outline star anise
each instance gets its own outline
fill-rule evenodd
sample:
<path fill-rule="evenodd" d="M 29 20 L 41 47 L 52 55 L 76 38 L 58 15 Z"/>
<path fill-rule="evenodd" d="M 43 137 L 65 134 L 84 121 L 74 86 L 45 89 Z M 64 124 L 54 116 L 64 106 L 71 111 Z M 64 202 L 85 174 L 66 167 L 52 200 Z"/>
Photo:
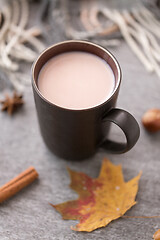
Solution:
<path fill-rule="evenodd" d="M 15 91 L 13 94 L 13 97 L 11 97 L 7 94 L 5 94 L 5 100 L 0 101 L 0 102 L 2 105 L 2 106 L 1 110 L 4 111 L 8 111 L 6 112 L 10 115 L 12 115 L 15 110 L 20 106 L 23 105 L 24 102 L 22 98 L 24 97 L 21 94 L 17 94 Z"/>

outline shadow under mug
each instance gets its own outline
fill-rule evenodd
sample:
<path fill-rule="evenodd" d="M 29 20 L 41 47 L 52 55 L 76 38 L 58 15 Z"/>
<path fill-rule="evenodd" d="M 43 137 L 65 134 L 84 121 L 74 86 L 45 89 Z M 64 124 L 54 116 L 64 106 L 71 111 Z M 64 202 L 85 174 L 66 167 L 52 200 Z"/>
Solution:
<path fill-rule="evenodd" d="M 119 64 L 113 55 L 107 50 L 102 47 L 90 42 L 75 40 L 69 40 L 54 45 L 45 50 L 38 58 L 33 65 L 32 72 L 32 83 L 34 96 L 38 117 L 41 133 L 45 143 L 52 152 L 61 157 L 67 159 L 83 159 L 88 157 L 95 153 L 96 149 L 99 147 L 103 147 L 107 150 L 114 153 L 122 153 L 126 152 L 132 148 L 138 140 L 140 132 L 138 124 L 134 117 L 129 113 L 121 109 L 115 108 L 117 98 L 120 86 L 121 78 L 121 72 Z M 38 88 L 37 82 L 39 73 L 44 64 L 51 58 L 59 54 L 72 51 L 81 51 L 91 53 L 98 56 L 109 64 L 115 76 L 115 87 L 111 97 L 103 103 L 95 107 L 82 110 L 73 110 L 60 107 L 48 101 L 41 93 Z M 115 142 L 107 139 L 111 124 L 111 122 L 119 126 L 122 130 L 126 138 L 126 143 Z"/>

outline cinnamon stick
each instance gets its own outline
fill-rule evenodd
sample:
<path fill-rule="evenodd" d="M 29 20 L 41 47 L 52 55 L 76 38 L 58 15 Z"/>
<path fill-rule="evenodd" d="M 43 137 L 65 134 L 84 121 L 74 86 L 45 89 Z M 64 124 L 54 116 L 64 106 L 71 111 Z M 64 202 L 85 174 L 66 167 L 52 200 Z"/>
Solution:
<path fill-rule="evenodd" d="M 29 167 L 29 168 L 7 183 L 0 188 L 0 203 L 1 203 L 6 200 L 13 196 L 25 187 L 32 183 L 34 180 L 38 178 L 38 174 L 34 167 Z"/>

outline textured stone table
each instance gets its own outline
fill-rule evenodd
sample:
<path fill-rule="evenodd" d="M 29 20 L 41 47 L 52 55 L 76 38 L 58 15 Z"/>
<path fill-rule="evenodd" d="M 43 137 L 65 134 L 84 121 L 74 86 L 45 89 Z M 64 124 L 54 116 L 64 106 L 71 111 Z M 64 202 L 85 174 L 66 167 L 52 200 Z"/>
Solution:
<path fill-rule="evenodd" d="M 79 162 L 73 162 L 58 158 L 49 151 L 44 144 L 39 131 L 31 87 L 27 88 L 24 96 L 25 106 L 12 117 L 4 113 L 0 113 L 0 186 L 31 165 L 35 167 L 39 173 L 39 180 L 35 182 L 11 199 L 0 205 L 0 240 L 20 240 L 24 239 L 29 240 L 35 239 L 52 240 L 86 239 L 109 240 L 133 240 L 137 239 L 150 240 L 154 232 L 160 228 L 160 219 L 119 219 L 110 223 L 107 227 L 99 229 L 91 233 L 78 233 L 70 230 L 70 226 L 77 223 L 74 221 L 64 221 L 61 217 L 48 203 L 59 203 L 76 198 L 77 196 L 69 187 L 69 177 L 66 168 L 68 166 L 73 169 L 78 171 L 82 171 L 93 177 L 97 177 L 99 172 L 103 157 L 108 157 L 115 164 L 122 164 L 124 175 L 126 181 L 137 175 L 141 169 L 143 172 L 140 182 L 139 191 L 137 197 L 138 204 L 128 211 L 127 215 L 133 216 L 146 215 L 144 216 L 160 215 L 160 133 L 152 134 L 147 133 L 141 125 L 141 118 L 144 112 L 149 108 L 155 107 L 160 108 L 160 79 L 155 75 L 149 75 L 124 42 L 119 48 L 111 50 L 116 56 L 121 65 L 123 73 L 123 78 L 118 102 L 117 106 L 125 109 L 129 111 L 136 117 L 140 124 L 141 130 L 141 136 L 136 146 L 129 152 L 122 155 L 112 155 L 102 150 L 97 151 L 95 155 L 89 159 Z M 0 94 L 2 98 L 2 91 Z"/>

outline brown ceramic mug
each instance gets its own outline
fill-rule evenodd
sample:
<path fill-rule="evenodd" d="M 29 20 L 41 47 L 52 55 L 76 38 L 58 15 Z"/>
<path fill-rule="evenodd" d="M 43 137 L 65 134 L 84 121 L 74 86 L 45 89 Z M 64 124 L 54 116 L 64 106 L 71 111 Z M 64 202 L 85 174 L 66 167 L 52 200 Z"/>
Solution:
<path fill-rule="evenodd" d="M 32 85 L 41 133 L 45 143 L 51 151 L 62 158 L 71 159 L 82 159 L 93 155 L 98 147 L 103 147 L 107 150 L 114 153 L 123 153 L 131 149 L 138 140 L 140 132 L 138 124 L 134 117 L 129 113 L 121 109 L 115 108 L 121 81 L 121 69 L 115 57 L 107 50 L 102 47 L 90 42 L 75 40 L 71 40 L 56 44 L 43 51 L 33 65 L 32 72 Z M 82 110 L 73 110 L 60 107 L 50 102 L 44 98 L 38 88 L 37 81 L 39 73 L 44 64 L 51 58 L 62 53 L 69 52 L 72 51 L 84 51 L 98 56 L 108 63 L 113 71 L 116 83 L 112 95 L 103 103 L 95 107 Z M 112 141 L 107 138 L 110 128 L 111 122 L 119 126 L 122 130 L 126 138 L 126 143 L 121 143 Z"/>

